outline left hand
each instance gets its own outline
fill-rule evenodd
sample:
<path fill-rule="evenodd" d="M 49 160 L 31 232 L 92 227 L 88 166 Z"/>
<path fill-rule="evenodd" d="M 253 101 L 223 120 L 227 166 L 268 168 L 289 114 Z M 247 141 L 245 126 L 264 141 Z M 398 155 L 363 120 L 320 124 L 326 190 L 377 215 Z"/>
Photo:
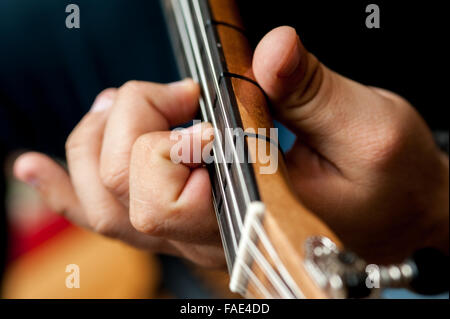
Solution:
<path fill-rule="evenodd" d="M 94 105 L 70 135 L 66 144 L 66 153 L 69 173 L 47 156 L 37 153 L 26 153 L 16 160 L 14 169 L 16 178 L 35 186 L 52 209 L 63 214 L 74 223 L 104 235 L 120 239 L 133 245 L 154 252 L 182 256 L 204 266 L 222 267 L 225 261 L 216 219 L 212 206 L 210 182 L 207 170 L 200 164 L 174 164 L 170 158 L 170 148 L 177 142 L 170 139 L 170 127 L 190 121 L 198 110 L 199 87 L 191 79 L 170 85 L 131 81 L 118 89 L 107 89 L 98 96 Z M 205 141 L 195 130 L 187 131 L 192 141 L 199 140 L 205 147 Z M 210 124 L 200 124 L 204 127 Z"/>

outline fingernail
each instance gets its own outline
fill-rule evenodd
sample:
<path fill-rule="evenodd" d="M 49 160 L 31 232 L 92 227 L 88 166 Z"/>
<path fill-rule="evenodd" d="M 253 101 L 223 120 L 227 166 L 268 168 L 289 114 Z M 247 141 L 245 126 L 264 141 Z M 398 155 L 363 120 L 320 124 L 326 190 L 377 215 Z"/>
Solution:
<path fill-rule="evenodd" d="M 280 77 L 288 77 L 294 74 L 294 73 L 298 68 L 300 63 L 301 55 L 301 49 L 300 51 L 301 46 L 299 38 L 297 36 L 297 40 L 292 51 L 287 59 L 287 60 L 284 65 L 282 65 L 278 73 L 279 78 Z"/>
<path fill-rule="evenodd" d="M 104 94 L 97 97 L 92 106 L 90 111 L 93 112 L 100 112 L 105 110 L 111 107 L 114 102 L 114 98 L 110 95 L 106 94 Z"/>

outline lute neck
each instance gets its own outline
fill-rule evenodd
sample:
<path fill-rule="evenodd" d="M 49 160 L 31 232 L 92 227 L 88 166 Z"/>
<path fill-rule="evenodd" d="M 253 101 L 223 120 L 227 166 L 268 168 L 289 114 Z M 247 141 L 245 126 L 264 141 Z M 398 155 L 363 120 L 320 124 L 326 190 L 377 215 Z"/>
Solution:
<path fill-rule="evenodd" d="M 337 251 L 340 246 L 339 240 L 326 226 L 302 205 L 290 186 L 282 154 L 277 147 L 277 138 L 272 138 L 269 132 L 273 125 L 265 95 L 254 79 L 252 71 L 252 52 L 235 0 L 166 0 L 169 27 L 174 35 L 174 47 L 183 75 L 191 77 L 200 84 L 202 91 L 200 107 L 203 120 L 211 123 L 215 131 L 215 143 L 213 149 L 214 162 L 210 167 L 210 172 L 215 208 L 229 271 L 231 275 L 230 289 L 247 297 L 276 298 L 316 298 L 327 297 L 328 282 L 320 283 L 311 272 L 311 250 L 318 245 L 331 252 Z M 277 164 L 276 170 L 267 175 L 267 165 L 260 157 L 270 149 L 269 159 Z M 250 132 L 260 132 L 259 129 L 266 129 L 264 134 L 246 134 Z M 238 144 L 243 147 L 244 161 Z"/>
<path fill-rule="evenodd" d="M 180 53 L 179 63 L 187 76 L 191 76 L 200 84 L 203 93 L 200 102 L 202 119 L 212 124 L 216 132 L 215 144 L 213 148 L 214 162 L 210 167 L 210 174 L 217 177 L 212 178 L 214 201 L 230 273 L 233 269 L 244 223 L 245 214 L 250 203 L 260 200 L 252 167 L 249 163 L 241 160 L 236 147 L 236 136 L 243 127 L 234 96 L 231 79 L 238 76 L 247 77 L 243 74 L 231 73 L 223 52 L 224 47 L 219 39 L 216 26 L 220 25 L 242 33 L 242 27 L 216 21 L 211 14 L 211 9 L 207 1 L 170 1 L 177 26 L 172 26 L 182 31 L 180 41 L 175 45 L 179 47 L 175 51 Z"/>

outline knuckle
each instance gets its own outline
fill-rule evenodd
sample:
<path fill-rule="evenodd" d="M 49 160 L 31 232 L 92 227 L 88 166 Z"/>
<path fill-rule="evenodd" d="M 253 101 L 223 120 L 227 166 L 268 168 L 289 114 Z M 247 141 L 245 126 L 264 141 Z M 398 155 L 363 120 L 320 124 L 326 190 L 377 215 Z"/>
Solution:
<path fill-rule="evenodd" d="M 84 144 L 74 131 L 72 132 L 67 139 L 65 145 L 66 157 L 70 158 L 74 157 L 75 154 L 79 153 L 82 148 Z"/>
<path fill-rule="evenodd" d="M 123 166 L 119 164 L 108 164 L 105 166 L 101 166 L 100 171 L 100 179 L 102 183 L 108 190 L 116 195 L 122 196 L 127 192 L 128 184 L 128 168 Z"/>
<path fill-rule="evenodd" d="M 217 269 L 225 267 L 226 263 L 224 253 L 222 247 L 207 247 L 199 245 L 189 245 L 186 247 L 180 247 L 184 253 L 182 253 L 183 257 L 191 261 L 197 265 L 204 268 L 209 269 Z"/>
<path fill-rule="evenodd" d="M 97 96 L 98 97 L 106 96 L 115 94 L 117 92 L 117 88 L 111 87 L 109 88 L 107 88 L 100 92 Z"/>
<path fill-rule="evenodd" d="M 302 106 L 312 101 L 317 102 L 312 104 L 324 104 L 323 99 L 328 99 L 332 94 L 331 90 L 334 84 L 334 74 L 329 71 L 319 62 L 317 58 L 310 54 L 307 56 L 308 66 L 304 76 L 297 89 L 298 105 Z"/>
<path fill-rule="evenodd" d="M 159 89 L 162 87 L 160 84 L 149 82 L 145 82 L 132 80 L 127 82 L 119 88 L 118 93 L 121 101 L 124 102 L 126 101 L 128 103 L 121 103 L 122 107 L 132 107 L 134 103 L 144 103 L 147 105 L 153 105 L 153 96 L 158 94 Z"/>
<path fill-rule="evenodd" d="M 137 156 L 144 154 L 151 157 L 161 144 L 164 132 L 151 132 L 138 137 L 133 145 L 132 150 L 132 155 Z"/>
<path fill-rule="evenodd" d="M 395 153 L 399 151 L 403 142 L 402 134 L 399 130 L 392 127 L 385 127 L 378 137 L 376 144 L 372 146 L 371 153 L 373 160 L 375 164 L 383 164 L 391 161 L 394 157 Z"/>
<path fill-rule="evenodd" d="M 151 154 L 152 148 L 150 147 L 151 143 L 148 138 L 147 134 L 140 136 L 135 140 L 131 149 L 130 170 L 131 172 L 140 170 L 140 165 L 135 165 L 136 161 L 137 163 L 141 163 L 143 159 L 147 160 Z"/>
<path fill-rule="evenodd" d="M 107 218 L 100 218 L 90 221 L 90 226 L 91 228 L 94 232 L 107 237 L 116 238 L 118 237 L 118 233 L 116 227 L 114 227 L 114 223 L 111 219 Z"/>
<path fill-rule="evenodd" d="M 147 149 L 149 145 L 153 144 L 154 140 L 153 138 L 154 134 L 152 133 L 148 133 L 143 135 L 142 135 L 137 138 L 133 145 L 133 153 L 138 153 L 142 151 L 143 149 Z"/>
<path fill-rule="evenodd" d="M 89 113 L 83 117 L 83 118 L 73 130 L 67 138 L 65 143 L 65 147 L 66 155 L 73 155 L 82 154 L 89 149 L 91 144 L 92 134 L 96 132 L 96 128 L 98 128 L 99 118 Z"/>
<path fill-rule="evenodd" d="M 143 84 L 139 81 L 135 80 L 129 80 L 131 81 L 127 81 L 119 90 L 122 92 L 120 93 L 135 93 L 141 89 L 142 85 Z"/>
<path fill-rule="evenodd" d="M 155 218 L 151 217 L 152 212 L 148 211 L 145 213 L 130 214 L 130 221 L 133 227 L 138 231 L 146 234 L 152 236 L 159 237 L 163 235 L 162 226 Z"/>
<path fill-rule="evenodd" d="M 168 234 L 173 215 L 179 214 L 179 209 L 173 205 L 167 204 L 164 200 L 160 201 L 156 199 L 152 199 L 144 201 L 140 200 L 136 200 L 136 198 L 133 198 L 130 206 L 130 221 L 134 228 L 140 232 L 157 237 L 164 237 Z"/>
<path fill-rule="evenodd" d="M 417 116 L 409 104 L 402 102 L 400 104 L 396 104 L 395 109 L 383 123 L 376 133 L 370 143 L 368 143 L 369 153 L 373 163 L 377 168 L 388 166 L 392 163 L 396 162 L 405 152 L 411 143 L 414 135 L 412 131 L 416 128 L 418 121 Z"/>
<path fill-rule="evenodd" d="M 223 268 L 226 264 L 224 257 L 223 259 L 219 259 L 215 257 L 211 257 L 207 255 L 206 256 L 202 256 L 202 258 L 200 258 L 193 260 L 198 266 L 208 269 L 214 269 Z"/>
<path fill-rule="evenodd" d="M 294 118 L 300 122 L 318 122 L 330 116 L 330 105 L 340 105 L 347 102 L 341 100 L 346 97 L 339 93 L 338 95 L 340 82 L 337 78 L 335 74 L 325 70 L 323 65 L 317 63 L 305 77 L 305 80 L 300 84 L 283 104 L 284 115 L 287 119 Z"/>
<path fill-rule="evenodd" d="M 200 266 L 205 268 L 214 269 L 219 269 L 224 268 L 226 267 L 226 263 L 225 259 L 206 259 L 205 258 L 206 262 L 200 263 Z"/>

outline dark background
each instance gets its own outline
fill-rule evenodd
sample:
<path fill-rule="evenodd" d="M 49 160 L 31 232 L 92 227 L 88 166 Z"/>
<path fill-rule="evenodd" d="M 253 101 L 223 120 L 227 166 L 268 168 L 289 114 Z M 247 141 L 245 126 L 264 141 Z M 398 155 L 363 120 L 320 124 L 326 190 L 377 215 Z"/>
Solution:
<path fill-rule="evenodd" d="M 295 27 L 305 47 L 319 58 L 325 65 L 341 74 L 364 84 L 386 88 L 406 97 L 421 113 L 432 128 L 448 130 L 448 123 L 442 112 L 448 109 L 447 95 L 448 89 L 447 66 L 448 50 L 444 43 L 449 41 L 445 1 L 407 1 L 403 0 L 367 1 L 348 0 L 342 1 L 329 1 L 317 0 L 311 1 L 287 0 L 263 1 L 241 1 L 242 12 L 248 22 L 247 27 L 253 36 L 252 41 L 254 45 L 271 29 L 280 25 L 289 25 Z M 373 3 L 380 7 L 381 17 L 381 29 L 366 29 L 365 21 L 369 13 L 365 13 L 366 6 Z"/>
<path fill-rule="evenodd" d="M 118 86 L 131 79 L 164 82 L 174 81 L 178 78 L 158 0 L 0 0 L 0 165 L 11 151 L 19 149 L 33 149 L 64 158 L 64 143 L 68 134 L 89 108 L 97 93 L 106 87 Z M 281 25 L 290 25 L 296 28 L 305 46 L 331 69 L 365 84 L 387 88 L 404 96 L 418 109 L 433 129 L 448 130 L 447 118 L 444 112 L 448 109 L 447 94 L 447 53 L 446 9 L 441 1 L 422 1 L 417 4 L 404 0 L 364 1 L 247 0 L 241 1 L 243 14 L 254 45 L 271 28 Z M 65 29 L 65 7 L 71 3 L 79 4 L 81 11 L 81 30 Z M 381 11 L 381 29 L 367 29 L 365 8 L 370 3 L 379 4 Z M 4 205 L 4 173 L 0 168 L 0 205 Z M 5 214 L 0 212 L 1 238 L 5 238 Z"/>

